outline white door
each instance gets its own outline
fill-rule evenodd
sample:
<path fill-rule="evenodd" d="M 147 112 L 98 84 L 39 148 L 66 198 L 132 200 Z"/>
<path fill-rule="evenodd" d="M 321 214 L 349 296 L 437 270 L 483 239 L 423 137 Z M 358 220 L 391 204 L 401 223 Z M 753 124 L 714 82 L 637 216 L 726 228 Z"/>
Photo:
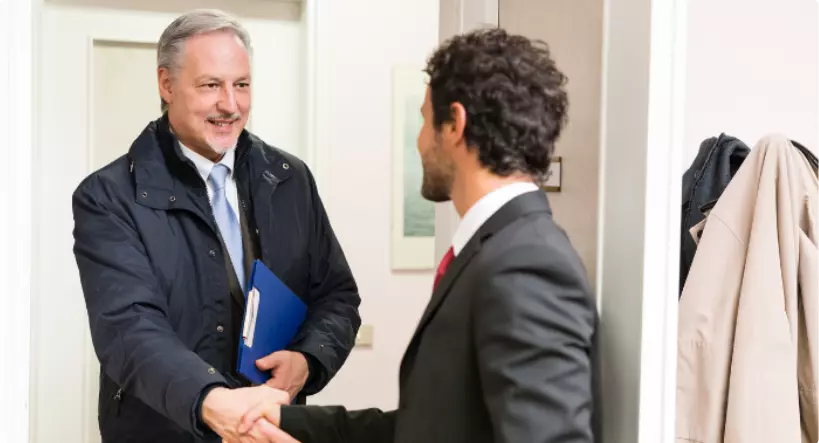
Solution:
<path fill-rule="evenodd" d="M 34 203 L 35 237 L 33 254 L 31 442 L 89 443 L 99 441 L 97 418 L 98 363 L 91 344 L 87 317 L 73 253 L 71 198 L 73 190 L 88 174 L 127 152 L 131 143 L 149 121 L 159 117 L 160 102 L 156 84 L 156 43 L 163 30 L 177 14 L 155 12 L 58 6 L 46 3 L 41 22 L 39 65 L 39 91 L 37 117 L 39 149 L 35 155 Z M 297 14 L 289 19 L 265 19 L 243 20 L 253 39 L 254 52 L 253 63 L 254 103 L 251 129 L 269 143 L 299 155 L 302 137 L 303 72 L 302 25 Z"/>

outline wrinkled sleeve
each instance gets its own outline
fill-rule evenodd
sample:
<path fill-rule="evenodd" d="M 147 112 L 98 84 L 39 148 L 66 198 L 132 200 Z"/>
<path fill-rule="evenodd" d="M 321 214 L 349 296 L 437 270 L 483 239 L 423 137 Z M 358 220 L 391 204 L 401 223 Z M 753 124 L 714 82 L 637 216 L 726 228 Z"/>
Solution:
<path fill-rule="evenodd" d="M 186 430 L 199 435 L 207 431 L 201 428 L 196 418 L 196 412 L 201 394 L 212 385 L 226 384 L 222 376 L 181 342 L 169 323 L 166 297 L 160 290 L 145 250 L 125 205 L 107 196 L 105 185 L 93 176 L 80 185 L 73 195 L 74 233 L 74 252 L 79 271 L 88 314 L 93 345 L 104 372 L 127 393 L 136 397 Z"/>
<path fill-rule="evenodd" d="M 396 411 L 385 412 L 378 409 L 369 409 L 350 411 L 341 406 L 283 406 L 281 412 L 281 426 L 283 430 L 298 440 L 304 442 L 341 443 L 345 442 L 366 443 L 390 443 L 394 440 L 395 418 Z"/>
<path fill-rule="evenodd" d="M 495 261 L 496 265 L 475 294 L 474 331 L 481 385 L 493 428 L 493 441 L 501 443 L 537 442 L 548 443 L 594 443 L 593 343 L 596 321 L 595 308 L 582 271 L 565 263 L 559 250 L 545 252 L 541 246 L 534 246 L 529 250 L 517 248 Z"/>

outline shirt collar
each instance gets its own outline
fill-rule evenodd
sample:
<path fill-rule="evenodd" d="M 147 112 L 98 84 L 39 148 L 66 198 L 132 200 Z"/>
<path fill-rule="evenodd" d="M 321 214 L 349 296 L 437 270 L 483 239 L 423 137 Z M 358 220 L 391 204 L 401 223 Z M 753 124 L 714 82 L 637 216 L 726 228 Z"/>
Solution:
<path fill-rule="evenodd" d="M 235 147 L 228 149 L 222 157 L 219 162 L 215 163 L 198 153 L 192 150 L 180 142 L 179 144 L 183 154 L 192 161 L 198 172 L 204 181 L 207 183 L 210 174 L 215 164 L 224 164 L 229 170 L 232 177 L 233 174 L 233 169 L 235 161 Z"/>
<path fill-rule="evenodd" d="M 467 211 L 456 230 L 452 243 L 453 251 L 456 256 L 461 252 L 471 238 L 486 221 L 508 202 L 525 193 L 540 190 L 535 184 L 530 182 L 519 182 L 503 186 L 487 194 L 480 199 Z"/>

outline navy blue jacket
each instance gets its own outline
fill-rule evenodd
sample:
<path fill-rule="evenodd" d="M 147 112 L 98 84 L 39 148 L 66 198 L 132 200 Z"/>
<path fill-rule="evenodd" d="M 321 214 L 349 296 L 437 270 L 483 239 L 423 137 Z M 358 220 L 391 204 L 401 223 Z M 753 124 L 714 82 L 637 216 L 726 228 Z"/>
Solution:
<path fill-rule="evenodd" d="M 225 255 L 210 208 L 205 185 L 192 163 L 184 157 L 164 117 L 148 125 L 126 154 L 83 180 L 73 195 L 75 253 L 87 307 L 93 344 L 101 365 L 99 412 L 100 428 L 104 442 L 180 442 L 217 441 L 215 434 L 203 428 L 197 416 L 203 394 L 216 385 L 236 386 L 235 355 L 239 340 L 236 318 L 243 308 L 230 294 Z M 329 382 L 349 355 L 360 323 L 358 288 L 332 229 L 309 170 L 303 162 L 244 131 L 236 149 L 235 173 L 242 215 L 255 244 L 256 255 L 308 304 L 308 319 L 289 349 L 304 353 L 310 363 L 310 377 L 302 393 L 308 395 L 318 392 Z"/>

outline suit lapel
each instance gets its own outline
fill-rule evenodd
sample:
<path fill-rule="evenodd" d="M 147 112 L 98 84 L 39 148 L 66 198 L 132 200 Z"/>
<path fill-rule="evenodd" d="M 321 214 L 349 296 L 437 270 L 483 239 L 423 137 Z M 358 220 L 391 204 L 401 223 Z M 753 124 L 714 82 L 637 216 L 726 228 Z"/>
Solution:
<path fill-rule="evenodd" d="M 476 255 L 480 248 L 480 241 L 469 241 L 462 251 L 455 257 L 448 267 L 446 272 L 433 292 L 430 300 L 420 320 L 413 339 L 420 334 L 423 329 L 433 316 L 448 294 L 452 286 L 471 259 Z"/>
<path fill-rule="evenodd" d="M 451 291 L 452 287 L 468 264 L 480 251 L 484 242 L 502 229 L 516 220 L 532 213 L 541 212 L 552 213 L 545 193 L 538 192 L 530 192 L 517 197 L 506 204 L 485 222 L 471 238 L 460 253 L 454 258 L 433 294 L 423 314 L 402 360 L 400 368 L 399 383 L 402 388 L 409 375 L 422 334 L 434 317 L 436 313 Z"/>
<path fill-rule="evenodd" d="M 480 249 L 480 242 L 473 237 L 459 254 L 453 259 L 439 283 L 433 292 L 430 300 L 411 339 L 407 349 L 402 359 L 399 370 L 399 384 L 402 388 L 411 368 L 420 338 L 425 328 L 430 322 L 450 291 L 451 288 L 459 276 L 467 265 Z"/>

